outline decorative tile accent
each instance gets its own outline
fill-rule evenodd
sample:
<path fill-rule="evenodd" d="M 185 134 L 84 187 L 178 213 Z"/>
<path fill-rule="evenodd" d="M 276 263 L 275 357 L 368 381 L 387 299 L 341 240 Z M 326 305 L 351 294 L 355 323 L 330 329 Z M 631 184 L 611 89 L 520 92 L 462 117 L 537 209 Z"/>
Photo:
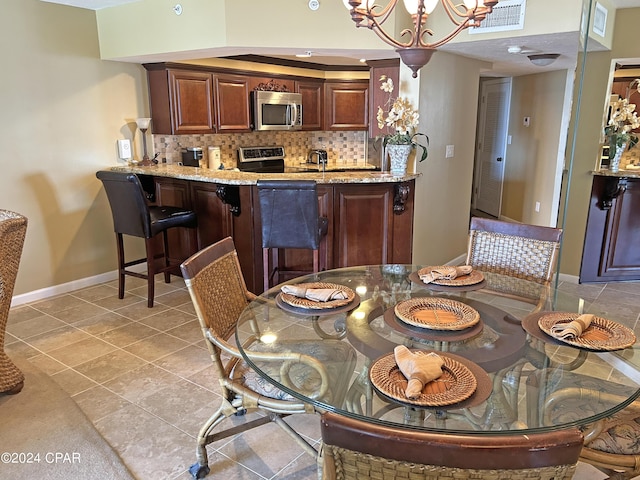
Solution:
<path fill-rule="evenodd" d="M 235 168 L 237 163 L 237 151 L 238 147 L 263 146 L 285 146 L 285 166 L 293 166 L 306 161 L 310 149 L 327 149 L 330 162 L 350 164 L 371 163 L 366 161 L 370 143 L 367 131 L 320 131 L 302 132 L 253 132 L 237 134 L 211 134 L 168 136 L 164 135 L 153 135 L 154 152 L 160 152 L 159 158 L 161 162 L 165 158 L 167 164 L 175 164 L 180 162 L 182 149 L 189 147 L 202 147 L 205 157 L 209 146 L 219 146 L 221 150 L 221 161 L 225 168 Z M 379 164 L 375 160 L 377 156 L 374 151 L 374 163 Z"/>

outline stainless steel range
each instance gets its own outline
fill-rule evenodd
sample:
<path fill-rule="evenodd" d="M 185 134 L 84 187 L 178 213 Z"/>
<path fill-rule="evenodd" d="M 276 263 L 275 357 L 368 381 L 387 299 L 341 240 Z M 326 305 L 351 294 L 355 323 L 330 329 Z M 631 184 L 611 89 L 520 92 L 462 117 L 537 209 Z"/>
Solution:
<path fill-rule="evenodd" d="M 238 148 L 238 155 L 237 166 L 240 171 L 259 173 L 282 173 L 286 170 L 284 160 L 285 154 L 284 147 L 280 146 L 274 147 L 242 147 Z"/>

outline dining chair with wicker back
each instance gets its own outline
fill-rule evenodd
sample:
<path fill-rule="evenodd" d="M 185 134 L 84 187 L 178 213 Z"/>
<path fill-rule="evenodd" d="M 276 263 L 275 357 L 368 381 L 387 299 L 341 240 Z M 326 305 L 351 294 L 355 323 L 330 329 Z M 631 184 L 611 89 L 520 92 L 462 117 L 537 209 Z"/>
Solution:
<path fill-rule="evenodd" d="M 28 223 L 27 218 L 20 214 L 6 210 L 0 210 L 0 393 L 11 394 L 19 393 L 23 387 L 25 378 L 23 374 L 7 355 L 4 348 L 6 329 L 12 298 L 13 291 L 21 257 Z"/>
<path fill-rule="evenodd" d="M 316 457 L 318 452 L 282 418 L 289 415 L 314 413 L 316 407 L 298 400 L 290 394 L 265 381 L 245 363 L 234 339 L 237 322 L 247 306 L 256 296 L 247 289 L 233 241 L 228 237 L 192 255 L 181 267 L 222 391 L 222 403 L 200 430 L 197 441 L 197 462 L 189 469 L 194 478 L 203 478 L 209 471 L 206 445 L 218 440 L 273 421 L 296 440 L 306 452 Z M 252 348 L 248 358 L 263 372 L 269 372 L 271 378 L 279 378 L 279 382 L 293 391 L 303 391 L 312 398 L 326 399 L 329 404 L 345 396 L 355 365 L 355 351 L 348 343 L 333 339 L 295 340 L 275 347 L 266 341 L 254 322 L 250 322 L 250 328 L 242 332 L 242 344 Z M 258 409 L 268 414 L 247 423 L 215 432 L 220 423 L 230 416 L 243 414 L 247 409 Z M 278 308 L 274 305 L 272 320 L 277 321 Z"/>
<path fill-rule="evenodd" d="M 556 271 L 559 250 L 562 237 L 562 229 L 558 228 L 516 223 L 477 217 L 471 217 L 466 263 L 483 272 L 487 284 L 487 288 L 505 295 L 527 300 L 535 305 L 534 312 L 541 310 L 548 296 L 548 291 Z"/>
<path fill-rule="evenodd" d="M 470 435 L 444 434 L 415 430 L 394 428 L 377 424 L 367 423 L 348 417 L 328 412 L 322 415 L 321 430 L 323 444 L 320 465 L 323 480 L 409 479 L 413 480 L 476 479 L 493 480 L 524 479 L 551 480 L 571 479 L 574 474 L 583 439 L 577 428 L 549 432 L 517 435 Z"/>

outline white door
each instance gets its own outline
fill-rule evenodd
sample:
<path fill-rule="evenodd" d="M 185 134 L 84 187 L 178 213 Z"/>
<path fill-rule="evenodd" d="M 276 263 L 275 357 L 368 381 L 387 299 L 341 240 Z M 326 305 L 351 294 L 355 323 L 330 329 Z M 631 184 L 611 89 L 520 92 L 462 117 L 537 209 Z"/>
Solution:
<path fill-rule="evenodd" d="M 496 217 L 500 216 L 506 149 L 507 130 L 511 87 L 511 79 L 498 79 L 482 82 L 481 103 L 475 167 L 474 198 L 474 208 Z"/>

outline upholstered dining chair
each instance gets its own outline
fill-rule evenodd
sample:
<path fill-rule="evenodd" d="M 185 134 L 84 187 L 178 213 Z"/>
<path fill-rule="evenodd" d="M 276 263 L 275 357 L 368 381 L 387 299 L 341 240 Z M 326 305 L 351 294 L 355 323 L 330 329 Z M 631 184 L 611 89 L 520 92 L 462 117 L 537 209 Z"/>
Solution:
<path fill-rule="evenodd" d="M 197 442 L 197 462 L 189 470 L 195 478 L 203 478 L 209 471 L 206 445 L 218 440 L 273 421 L 296 440 L 306 452 L 316 457 L 318 452 L 282 419 L 288 415 L 315 413 L 314 407 L 301 401 L 261 379 L 245 362 L 233 338 L 239 318 L 243 311 L 256 296 L 247 289 L 233 241 L 228 237 L 192 255 L 181 267 L 222 391 L 222 401 L 219 407 L 200 429 Z M 270 378 L 281 378 L 280 382 L 296 390 L 304 390 L 310 396 L 333 403 L 344 397 L 355 366 L 355 352 L 349 344 L 334 339 L 298 340 L 287 343 L 280 341 L 277 347 L 261 342 L 261 333 L 252 321 L 244 334 L 243 344 L 251 352 L 244 351 L 263 372 L 269 372 Z M 214 432 L 221 422 L 232 415 L 241 415 L 248 409 L 258 409 L 268 414 L 240 426 Z"/>
<path fill-rule="evenodd" d="M 321 431 L 323 444 L 320 460 L 323 480 L 409 479 L 414 480 L 476 479 L 491 480 L 527 479 L 548 480 L 572 479 L 584 439 L 577 428 L 549 432 L 517 435 L 471 435 L 443 434 L 372 424 L 329 412 L 322 414 Z"/>
<path fill-rule="evenodd" d="M 525 300 L 535 305 L 534 312 L 542 308 L 548 297 L 548 292 L 557 267 L 557 261 L 563 229 L 549 227 L 516 223 L 477 217 L 471 217 L 466 263 L 483 272 L 488 288 L 495 292 Z"/>
<path fill-rule="evenodd" d="M 4 348 L 6 329 L 15 282 L 22 253 L 28 222 L 27 218 L 17 213 L 6 210 L 0 210 L 0 393 L 15 394 L 20 392 L 24 384 L 24 375 L 6 354 Z"/>
<path fill-rule="evenodd" d="M 147 307 L 153 307 L 155 274 L 164 273 L 165 282 L 170 284 L 170 271 L 178 268 L 178 264 L 172 264 L 169 259 L 169 244 L 167 234 L 168 229 L 178 227 L 196 228 L 196 214 L 192 211 L 184 208 L 171 206 L 150 206 L 139 178 L 135 174 L 115 171 L 98 171 L 95 176 L 102 181 L 111 209 L 116 237 L 118 261 L 118 299 L 124 299 L 125 277 L 127 275 L 147 280 L 148 300 Z M 126 262 L 124 248 L 123 235 L 128 235 L 145 239 L 146 257 Z M 141 273 L 127 268 L 146 262 L 147 273 Z M 161 253 L 156 245 L 155 237 L 162 234 L 163 246 Z M 163 266 L 158 268 L 155 259 L 163 257 Z"/>
<path fill-rule="evenodd" d="M 320 241 L 328 232 L 328 218 L 319 215 L 317 188 L 316 181 L 278 180 L 257 180 L 262 230 L 263 263 L 264 277 L 264 291 L 269 289 L 273 278 L 278 283 L 284 273 L 295 276 L 311 272 L 294 269 L 285 270 L 280 267 L 278 259 L 278 249 L 305 249 L 312 250 L 313 262 L 313 272 L 317 272 L 324 267 L 320 265 Z"/>

